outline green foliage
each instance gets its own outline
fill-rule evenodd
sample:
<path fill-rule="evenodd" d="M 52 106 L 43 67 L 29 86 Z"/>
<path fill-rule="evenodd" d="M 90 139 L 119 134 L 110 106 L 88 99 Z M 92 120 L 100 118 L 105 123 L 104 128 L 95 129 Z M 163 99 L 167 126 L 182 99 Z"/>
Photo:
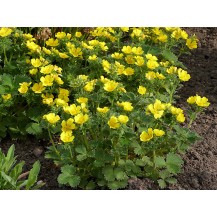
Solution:
<path fill-rule="evenodd" d="M 186 32 L 179 28 L 36 28 L 2 28 L 0 32 L 0 129 L 0 138 L 10 135 L 16 138 L 30 134 L 38 138 L 49 140 L 52 146 L 47 149 L 46 157 L 53 160 L 55 164 L 62 168 L 58 180 L 60 184 L 83 189 L 105 188 L 114 189 L 122 189 L 126 187 L 130 177 L 149 177 L 159 184 L 161 188 L 165 188 L 168 183 L 173 184 L 175 175 L 180 172 L 183 163 L 179 154 L 184 153 L 191 144 L 198 140 L 199 136 L 190 130 L 191 123 L 208 104 L 205 98 L 191 98 L 192 106 L 186 111 L 176 107 L 177 92 L 190 77 L 185 67 L 179 60 L 179 56 L 197 47 L 197 40 L 195 36 L 188 36 Z M 25 181 L 25 185 L 28 189 L 37 179 L 32 173 L 38 174 L 38 164 L 32 168 L 31 178 Z M 3 171 L 2 177 L 9 182 L 14 183 L 8 174 Z M 187 114 L 190 120 L 188 127 L 184 127 L 183 123 L 188 121 Z M 17 171 L 21 171 L 21 166 L 17 166 Z"/>
<path fill-rule="evenodd" d="M 41 182 L 37 182 L 37 178 L 40 170 L 40 165 L 39 161 L 36 161 L 33 165 L 32 169 L 29 172 L 29 174 L 22 173 L 23 171 L 24 162 L 22 161 L 18 163 L 16 163 L 16 158 L 14 155 L 15 147 L 13 144 L 9 149 L 6 156 L 4 154 L 0 148 L 0 190 L 19 190 L 24 189 L 26 190 L 37 189 L 43 186 L 45 184 Z M 27 176 L 28 174 L 28 179 L 24 179 L 26 175 Z"/>

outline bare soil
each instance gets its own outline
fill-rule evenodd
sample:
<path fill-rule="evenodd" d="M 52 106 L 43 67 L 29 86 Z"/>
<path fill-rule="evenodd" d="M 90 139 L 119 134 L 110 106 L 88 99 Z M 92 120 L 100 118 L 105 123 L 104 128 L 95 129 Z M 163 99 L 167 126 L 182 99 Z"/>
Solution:
<path fill-rule="evenodd" d="M 186 106 L 186 100 L 189 96 L 197 94 L 208 97 L 211 104 L 206 111 L 197 118 L 196 122 L 192 125 L 192 129 L 204 138 L 204 139 L 192 145 L 184 156 L 184 162 L 183 172 L 177 176 L 177 184 L 168 186 L 168 189 L 175 190 L 179 189 L 188 190 L 194 189 L 197 190 L 212 190 L 217 189 L 217 108 L 217 28 L 185 28 L 187 32 L 195 33 L 200 40 L 198 49 L 192 51 L 191 55 L 181 57 L 181 61 L 186 65 L 191 76 L 190 81 L 185 83 L 179 94 L 181 97 L 177 103 L 183 108 Z M 1 141 L 1 147 L 5 152 L 13 142 L 16 146 L 16 154 L 18 160 L 23 160 L 27 163 L 24 168 L 25 171 L 29 170 L 36 160 L 40 160 L 41 164 L 41 171 L 39 176 L 39 180 L 43 180 L 46 184 L 42 189 L 57 190 L 70 188 L 63 186 L 59 186 L 56 180 L 60 170 L 54 166 L 53 162 L 44 158 L 44 154 L 48 145 L 43 141 L 37 141 L 30 137 L 25 141 Z M 160 188 L 149 179 L 134 179 L 129 181 L 128 189 L 133 189 L 137 190 L 142 189 L 158 189 Z"/>

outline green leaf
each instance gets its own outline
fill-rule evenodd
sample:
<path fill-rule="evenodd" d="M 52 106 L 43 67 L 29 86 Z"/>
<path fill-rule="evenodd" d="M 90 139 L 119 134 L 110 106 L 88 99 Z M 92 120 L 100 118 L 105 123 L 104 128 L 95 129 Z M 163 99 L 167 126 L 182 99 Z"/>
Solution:
<path fill-rule="evenodd" d="M 14 143 L 9 149 L 7 153 L 6 160 L 7 161 L 11 161 L 14 157 L 15 147 Z"/>
<path fill-rule="evenodd" d="M 11 75 L 7 74 L 3 74 L 1 77 L 2 83 L 2 85 L 6 86 L 13 87 L 13 77 Z"/>
<path fill-rule="evenodd" d="M 114 168 L 114 175 L 117 180 L 123 180 L 127 178 L 126 174 L 123 170 L 123 168 Z"/>
<path fill-rule="evenodd" d="M 80 145 L 76 147 L 75 150 L 77 153 L 81 154 L 86 155 L 87 153 L 86 147 L 84 145 Z"/>
<path fill-rule="evenodd" d="M 63 184 L 65 185 L 67 184 L 71 186 L 72 187 L 76 187 L 78 186 L 80 182 L 80 178 L 79 176 L 74 174 L 76 172 L 76 168 L 72 165 L 66 165 L 62 167 L 61 166 L 61 171 L 62 173 L 58 176 L 58 180 L 57 178 L 59 184 Z"/>
<path fill-rule="evenodd" d="M 169 50 L 164 50 L 162 53 L 163 57 L 167 60 L 174 64 L 178 61 L 178 59 L 176 55 Z"/>
<path fill-rule="evenodd" d="M 1 171 L 1 175 L 6 182 L 7 183 L 11 184 L 14 188 L 16 188 L 16 184 L 12 177 L 8 176 L 5 172 Z"/>
<path fill-rule="evenodd" d="M 157 181 L 161 189 L 164 189 L 166 186 L 166 182 L 162 179 L 161 179 L 157 180 Z"/>
<path fill-rule="evenodd" d="M 26 131 L 30 134 L 34 135 L 38 135 L 42 133 L 42 129 L 40 125 L 41 124 L 35 123 L 29 123 L 26 127 Z"/>
<path fill-rule="evenodd" d="M 165 180 L 165 179 L 170 177 L 171 175 L 171 174 L 166 168 L 165 170 L 161 170 L 159 173 L 159 177 Z"/>
<path fill-rule="evenodd" d="M 115 179 L 115 177 L 113 167 L 109 166 L 108 166 L 104 168 L 102 172 L 103 172 L 104 176 L 107 181 L 114 181 Z"/>
<path fill-rule="evenodd" d="M 165 181 L 171 184 L 176 184 L 177 182 L 178 181 L 174 178 L 172 177 L 170 177 L 165 180 Z"/>
<path fill-rule="evenodd" d="M 76 157 L 78 161 L 82 161 L 86 159 L 87 159 L 87 155 L 80 154 L 76 156 Z"/>
<path fill-rule="evenodd" d="M 32 170 L 31 168 L 28 179 L 26 186 L 26 190 L 30 189 L 35 183 L 36 183 L 37 179 L 40 169 L 40 163 L 41 162 L 37 161 L 33 164 Z"/>
<path fill-rule="evenodd" d="M 108 187 L 112 190 L 116 190 L 121 188 L 125 188 L 128 184 L 129 183 L 125 180 L 126 181 L 113 181 L 108 183 Z"/>
<path fill-rule="evenodd" d="M 183 163 L 183 161 L 179 155 L 171 153 L 170 153 L 167 155 L 166 164 L 168 171 L 174 174 L 176 174 L 180 172 L 181 171 L 181 167 Z"/>
<path fill-rule="evenodd" d="M 71 187 L 73 187 L 73 188 L 78 186 L 80 182 L 80 180 L 81 180 L 79 176 L 75 175 L 71 176 L 68 182 Z"/>
<path fill-rule="evenodd" d="M 155 166 L 158 168 L 162 168 L 166 166 L 166 163 L 163 157 L 155 157 L 154 160 Z"/>
<path fill-rule="evenodd" d="M 2 95 L 6 93 L 6 90 L 4 86 L 0 85 L 0 94 Z"/>
<path fill-rule="evenodd" d="M 74 174 L 76 172 L 76 168 L 72 165 L 63 165 L 65 166 L 61 167 L 61 172 L 64 173 L 64 174 L 69 176 Z"/>

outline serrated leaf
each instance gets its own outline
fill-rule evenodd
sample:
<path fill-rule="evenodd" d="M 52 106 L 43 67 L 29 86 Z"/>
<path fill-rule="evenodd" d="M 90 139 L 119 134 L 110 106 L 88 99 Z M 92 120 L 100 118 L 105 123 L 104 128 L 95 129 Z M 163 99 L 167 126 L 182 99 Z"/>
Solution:
<path fill-rule="evenodd" d="M 7 74 L 3 74 L 1 77 L 2 81 L 2 85 L 5 86 L 13 87 L 13 77 L 11 75 Z"/>
<path fill-rule="evenodd" d="M 123 180 L 127 178 L 125 177 L 127 177 L 125 172 L 124 172 L 122 168 L 114 168 L 114 175 L 117 180 Z"/>
<path fill-rule="evenodd" d="M 135 163 L 136 165 L 141 166 L 145 166 L 147 164 L 145 162 L 140 159 L 137 159 Z"/>
<path fill-rule="evenodd" d="M 42 133 L 42 129 L 40 125 L 41 124 L 35 123 L 29 123 L 26 127 L 26 131 L 30 134 L 34 135 L 38 135 Z"/>
<path fill-rule="evenodd" d="M 81 154 L 86 155 L 87 153 L 86 147 L 84 145 L 80 145 L 76 147 L 75 150 L 77 153 Z"/>
<path fill-rule="evenodd" d="M 154 160 L 155 166 L 158 168 L 162 168 L 166 166 L 166 163 L 163 157 L 155 157 Z"/>
<path fill-rule="evenodd" d="M 176 55 L 169 50 L 164 50 L 162 53 L 163 57 L 167 60 L 174 64 L 178 61 L 178 59 Z"/>
<path fill-rule="evenodd" d="M 166 160 L 166 164 L 168 171 L 174 174 L 176 174 L 180 172 L 181 171 L 181 167 L 183 163 L 183 161 L 179 155 L 171 153 L 170 152 L 167 156 Z"/>
<path fill-rule="evenodd" d="M 80 154 L 76 156 L 76 157 L 78 161 L 82 161 L 86 159 L 87 159 L 87 155 Z"/>
<path fill-rule="evenodd" d="M 165 180 L 167 178 L 171 176 L 171 174 L 168 170 L 164 169 L 166 170 L 161 170 L 159 173 L 159 177 Z"/>
<path fill-rule="evenodd" d="M 157 181 L 161 189 L 164 189 L 166 186 L 166 182 L 162 179 L 161 179 L 157 180 Z"/>
<path fill-rule="evenodd" d="M 79 185 L 80 181 L 81 180 L 79 176 L 75 175 L 74 175 L 72 176 L 71 176 L 68 182 L 68 184 L 72 187 L 77 187 Z"/>
<path fill-rule="evenodd" d="M 40 169 L 40 162 L 38 161 L 36 161 L 33 165 L 32 169 L 30 170 L 29 175 L 26 186 L 26 190 L 29 189 L 36 183 L 37 179 Z"/>
<path fill-rule="evenodd" d="M 112 190 L 116 190 L 121 188 L 125 188 L 127 186 L 128 182 L 126 181 L 113 181 L 108 183 L 108 187 Z"/>
<path fill-rule="evenodd" d="M 76 168 L 72 165 L 63 165 L 65 166 L 61 167 L 61 172 L 64 173 L 64 174 L 69 176 L 74 174 L 76 172 Z"/>
<path fill-rule="evenodd" d="M 2 95 L 6 93 L 6 90 L 4 86 L 0 85 L 0 94 Z"/>
<path fill-rule="evenodd" d="M 104 168 L 103 171 L 104 176 L 107 181 L 114 181 L 115 179 L 115 177 L 113 167 L 109 166 L 108 166 Z"/>
<path fill-rule="evenodd" d="M 176 184 L 177 182 L 178 181 L 174 178 L 172 177 L 170 177 L 165 180 L 165 181 L 171 184 Z"/>

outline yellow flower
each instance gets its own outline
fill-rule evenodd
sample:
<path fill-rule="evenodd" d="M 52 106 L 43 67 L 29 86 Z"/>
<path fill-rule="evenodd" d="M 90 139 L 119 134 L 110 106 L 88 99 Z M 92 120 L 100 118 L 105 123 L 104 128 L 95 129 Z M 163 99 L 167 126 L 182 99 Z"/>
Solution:
<path fill-rule="evenodd" d="M 134 74 L 134 69 L 130 67 L 127 67 L 123 72 L 123 74 L 129 76 Z"/>
<path fill-rule="evenodd" d="M 50 75 L 46 75 L 45 78 L 43 75 L 40 79 L 40 81 L 41 81 L 43 86 L 52 86 L 53 85 L 54 77 Z"/>
<path fill-rule="evenodd" d="M 155 72 L 156 77 L 161 80 L 165 79 L 166 77 L 164 75 L 157 72 L 156 74 Z"/>
<path fill-rule="evenodd" d="M 38 70 L 37 68 L 32 68 L 34 69 L 30 69 L 29 72 L 32 76 L 33 75 L 37 74 Z"/>
<path fill-rule="evenodd" d="M 101 113 L 106 113 L 110 110 L 109 109 L 108 107 L 102 107 L 104 108 L 97 107 L 97 111 Z"/>
<path fill-rule="evenodd" d="M 189 104 L 193 104 L 196 103 L 196 97 L 194 96 L 192 96 L 188 98 L 187 101 Z"/>
<path fill-rule="evenodd" d="M 76 125 L 74 123 L 74 119 L 70 118 L 69 119 L 65 121 L 64 119 L 61 124 L 62 127 L 62 131 L 66 132 L 64 131 L 69 131 L 75 129 L 76 129 Z"/>
<path fill-rule="evenodd" d="M 50 124 L 54 124 L 60 120 L 60 119 L 59 115 L 55 115 L 55 113 L 50 113 L 48 114 L 43 116 L 43 119 L 46 119 Z"/>
<path fill-rule="evenodd" d="M 81 114 L 77 114 L 74 118 L 76 123 L 81 125 L 88 121 L 89 117 L 87 114 L 85 114 L 79 113 Z"/>
<path fill-rule="evenodd" d="M 106 60 L 102 60 L 102 65 L 104 70 L 108 73 L 110 73 L 110 69 L 109 71 L 111 64 Z"/>
<path fill-rule="evenodd" d="M 18 84 L 20 85 L 20 88 L 18 90 L 20 93 L 25 94 L 28 90 L 28 88 L 31 83 L 23 82 Z"/>
<path fill-rule="evenodd" d="M 59 56 L 64 59 L 69 58 L 69 56 L 65 53 L 63 53 L 59 52 Z"/>
<path fill-rule="evenodd" d="M 60 136 L 61 141 L 63 141 L 65 143 L 72 142 L 74 140 L 74 136 L 72 135 L 72 131 L 63 131 Z"/>
<path fill-rule="evenodd" d="M 121 30 L 124 32 L 128 32 L 129 31 L 129 27 L 121 27 Z"/>
<path fill-rule="evenodd" d="M 53 105 L 53 98 L 54 98 L 53 94 L 51 94 L 45 93 L 47 94 L 43 94 L 41 95 L 43 99 L 43 101 L 42 99 L 43 104 L 51 105 L 49 106 Z"/>
<path fill-rule="evenodd" d="M 129 46 L 123 46 L 122 51 L 123 53 L 128 54 L 132 53 L 132 48 Z"/>
<path fill-rule="evenodd" d="M 147 107 L 147 111 L 149 111 L 153 114 L 155 119 L 161 118 L 164 113 L 165 108 L 166 110 L 166 105 L 159 100 L 157 98 L 154 104 L 149 104 Z"/>
<path fill-rule="evenodd" d="M 173 115 L 177 115 L 184 112 L 183 111 L 183 110 L 179 108 L 173 107 L 175 106 L 170 106 L 170 110 Z"/>
<path fill-rule="evenodd" d="M 147 142 L 153 138 L 153 129 L 152 128 L 148 128 L 148 132 L 143 131 L 140 136 L 140 140 L 143 142 Z"/>
<path fill-rule="evenodd" d="M 135 58 L 136 60 L 135 64 L 139 66 L 143 66 L 144 64 L 144 58 L 140 56 L 136 56 Z"/>
<path fill-rule="evenodd" d="M 114 116 L 111 116 L 108 122 L 109 127 L 113 129 L 116 129 L 120 127 L 120 123 L 118 122 L 118 118 Z"/>
<path fill-rule="evenodd" d="M 1 96 L 3 97 L 2 98 L 6 101 L 10 99 L 11 99 L 12 95 L 11 97 L 11 94 L 5 94 Z"/>
<path fill-rule="evenodd" d="M 118 121 L 123 124 L 126 124 L 129 120 L 128 116 L 124 115 L 119 115 L 118 117 Z"/>
<path fill-rule="evenodd" d="M 11 34 L 12 33 L 12 29 L 4 27 L 3 27 L 1 28 L 0 29 L 0 35 L 1 37 L 5 37 Z"/>
<path fill-rule="evenodd" d="M 132 111 L 133 109 L 132 103 L 128 102 L 120 102 L 122 103 L 118 102 L 117 103 L 118 106 L 122 106 L 125 111 Z"/>
<path fill-rule="evenodd" d="M 98 57 L 94 54 L 94 55 L 88 57 L 89 60 L 93 61 L 97 60 Z"/>
<path fill-rule="evenodd" d="M 66 113 L 68 113 L 72 115 L 76 115 L 80 113 L 81 109 L 81 107 L 79 106 L 74 105 L 76 104 L 72 104 L 69 106 L 64 106 L 63 109 Z"/>
<path fill-rule="evenodd" d="M 176 120 L 179 122 L 183 123 L 185 121 L 185 117 L 183 113 L 179 113 L 176 117 Z"/>
<path fill-rule="evenodd" d="M 111 57 L 115 59 L 122 59 L 123 58 L 123 54 L 121 53 L 116 52 L 112 54 Z"/>
<path fill-rule="evenodd" d="M 198 39 L 197 41 L 196 37 L 192 37 L 194 38 L 190 38 L 186 40 L 186 44 L 189 49 L 193 49 L 197 48 L 197 43 Z"/>
<path fill-rule="evenodd" d="M 150 69 L 154 69 L 158 67 L 160 65 L 156 62 L 158 61 L 150 60 L 148 60 L 147 63 L 147 67 Z"/>
<path fill-rule="evenodd" d="M 68 105 L 66 101 L 65 100 L 60 98 L 56 98 L 55 101 L 54 101 L 58 108 L 58 106 L 62 106 L 61 107 Z"/>
<path fill-rule="evenodd" d="M 139 86 L 138 91 L 139 94 L 144 95 L 146 92 L 146 88 L 142 86 Z"/>
<path fill-rule="evenodd" d="M 165 71 L 169 74 L 173 74 L 177 73 L 177 67 L 172 66 Z"/>
<path fill-rule="evenodd" d="M 104 85 L 104 90 L 109 91 L 107 92 L 112 92 L 113 91 L 117 88 L 118 84 L 119 83 L 112 80 L 111 81 L 107 81 Z"/>
<path fill-rule="evenodd" d="M 79 48 L 72 47 L 70 48 L 69 49 L 69 53 L 75 57 L 82 57 L 82 53 L 81 48 L 77 47 Z"/>
<path fill-rule="evenodd" d="M 52 53 L 50 50 L 44 47 L 42 49 L 44 52 L 45 53 L 49 55 Z"/>
<path fill-rule="evenodd" d="M 201 96 L 196 95 L 196 104 L 201 107 L 207 107 L 211 104 L 208 102 L 208 98 L 204 97 L 199 97 Z"/>
<path fill-rule="evenodd" d="M 82 103 L 87 103 L 88 102 L 88 98 L 82 97 L 78 97 L 80 98 L 76 99 L 77 102 Z"/>
<path fill-rule="evenodd" d="M 55 39 L 51 38 L 46 41 L 46 45 L 53 47 L 60 45 L 59 44 L 59 43 L 58 39 Z"/>
<path fill-rule="evenodd" d="M 153 61 L 157 61 L 158 60 L 157 57 L 151 54 L 147 54 L 145 55 L 147 59 Z"/>
<path fill-rule="evenodd" d="M 125 57 L 125 61 L 129 64 L 134 64 L 135 62 L 135 61 L 132 55 L 128 55 Z"/>
<path fill-rule="evenodd" d="M 180 69 L 178 71 L 178 76 L 181 81 L 188 81 L 191 77 L 187 72 L 187 71 Z"/>
<path fill-rule="evenodd" d="M 41 82 L 39 83 L 35 83 L 32 88 L 32 91 L 36 93 L 41 93 L 44 89 L 44 87 Z"/>
<path fill-rule="evenodd" d="M 60 77 L 59 78 L 58 74 L 52 74 L 52 76 L 56 83 L 58 83 L 60 85 L 64 84 L 64 83 Z"/>
<path fill-rule="evenodd" d="M 192 96 L 187 99 L 187 102 L 190 104 L 195 104 L 201 107 L 207 107 L 211 104 L 208 102 L 208 98 L 204 97 L 200 97 L 200 96 L 196 94 L 196 96 Z"/>
<path fill-rule="evenodd" d="M 66 33 L 64 32 L 57 32 L 55 35 L 56 38 L 61 39 L 65 37 L 66 37 Z"/>
<path fill-rule="evenodd" d="M 165 133 L 163 130 L 155 129 L 154 130 L 154 134 L 159 137 L 163 136 Z"/>
<path fill-rule="evenodd" d="M 82 35 L 82 33 L 80 32 L 76 32 L 75 35 L 75 37 L 80 38 Z"/>
<path fill-rule="evenodd" d="M 49 65 L 42 67 L 41 66 L 40 72 L 43 74 L 49 74 L 54 70 L 54 66 L 50 64 Z"/>
<path fill-rule="evenodd" d="M 143 54 L 144 50 L 143 52 L 142 47 L 133 47 L 132 49 L 132 53 L 137 54 L 135 55 L 139 55 Z"/>
<path fill-rule="evenodd" d="M 41 66 L 42 65 L 42 61 L 41 63 L 40 59 L 31 59 L 31 63 L 35 68 L 36 66 L 36 68 Z"/>
<path fill-rule="evenodd" d="M 26 44 L 27 47 L 31 50 L 35 52 L 36 51 L 40 50 L 40 46 L 33 42 L 29 41 L 27 41 Z"/>
<path fill-rule="evenodd" d="M 167 36 L 166 34 L 160 34 L 157 38 L 159 41 L 164 43 L 167 42 L 168 37 Z"/>
<path fill-rule="evenodd" d="M 152 71 L 150 71 L 145 74 L 147 75 L 145 75 L 148 80 L 152 80 L 156 78 L 156 73 Z"/>
<path fill-rule="evenodd" d="M 84 90 L 88 92 L 92 92 L 94 88 L 95 84 L 95 80 L 94 80 L 87 82 L 85 86 L 84 85 Z"/>

